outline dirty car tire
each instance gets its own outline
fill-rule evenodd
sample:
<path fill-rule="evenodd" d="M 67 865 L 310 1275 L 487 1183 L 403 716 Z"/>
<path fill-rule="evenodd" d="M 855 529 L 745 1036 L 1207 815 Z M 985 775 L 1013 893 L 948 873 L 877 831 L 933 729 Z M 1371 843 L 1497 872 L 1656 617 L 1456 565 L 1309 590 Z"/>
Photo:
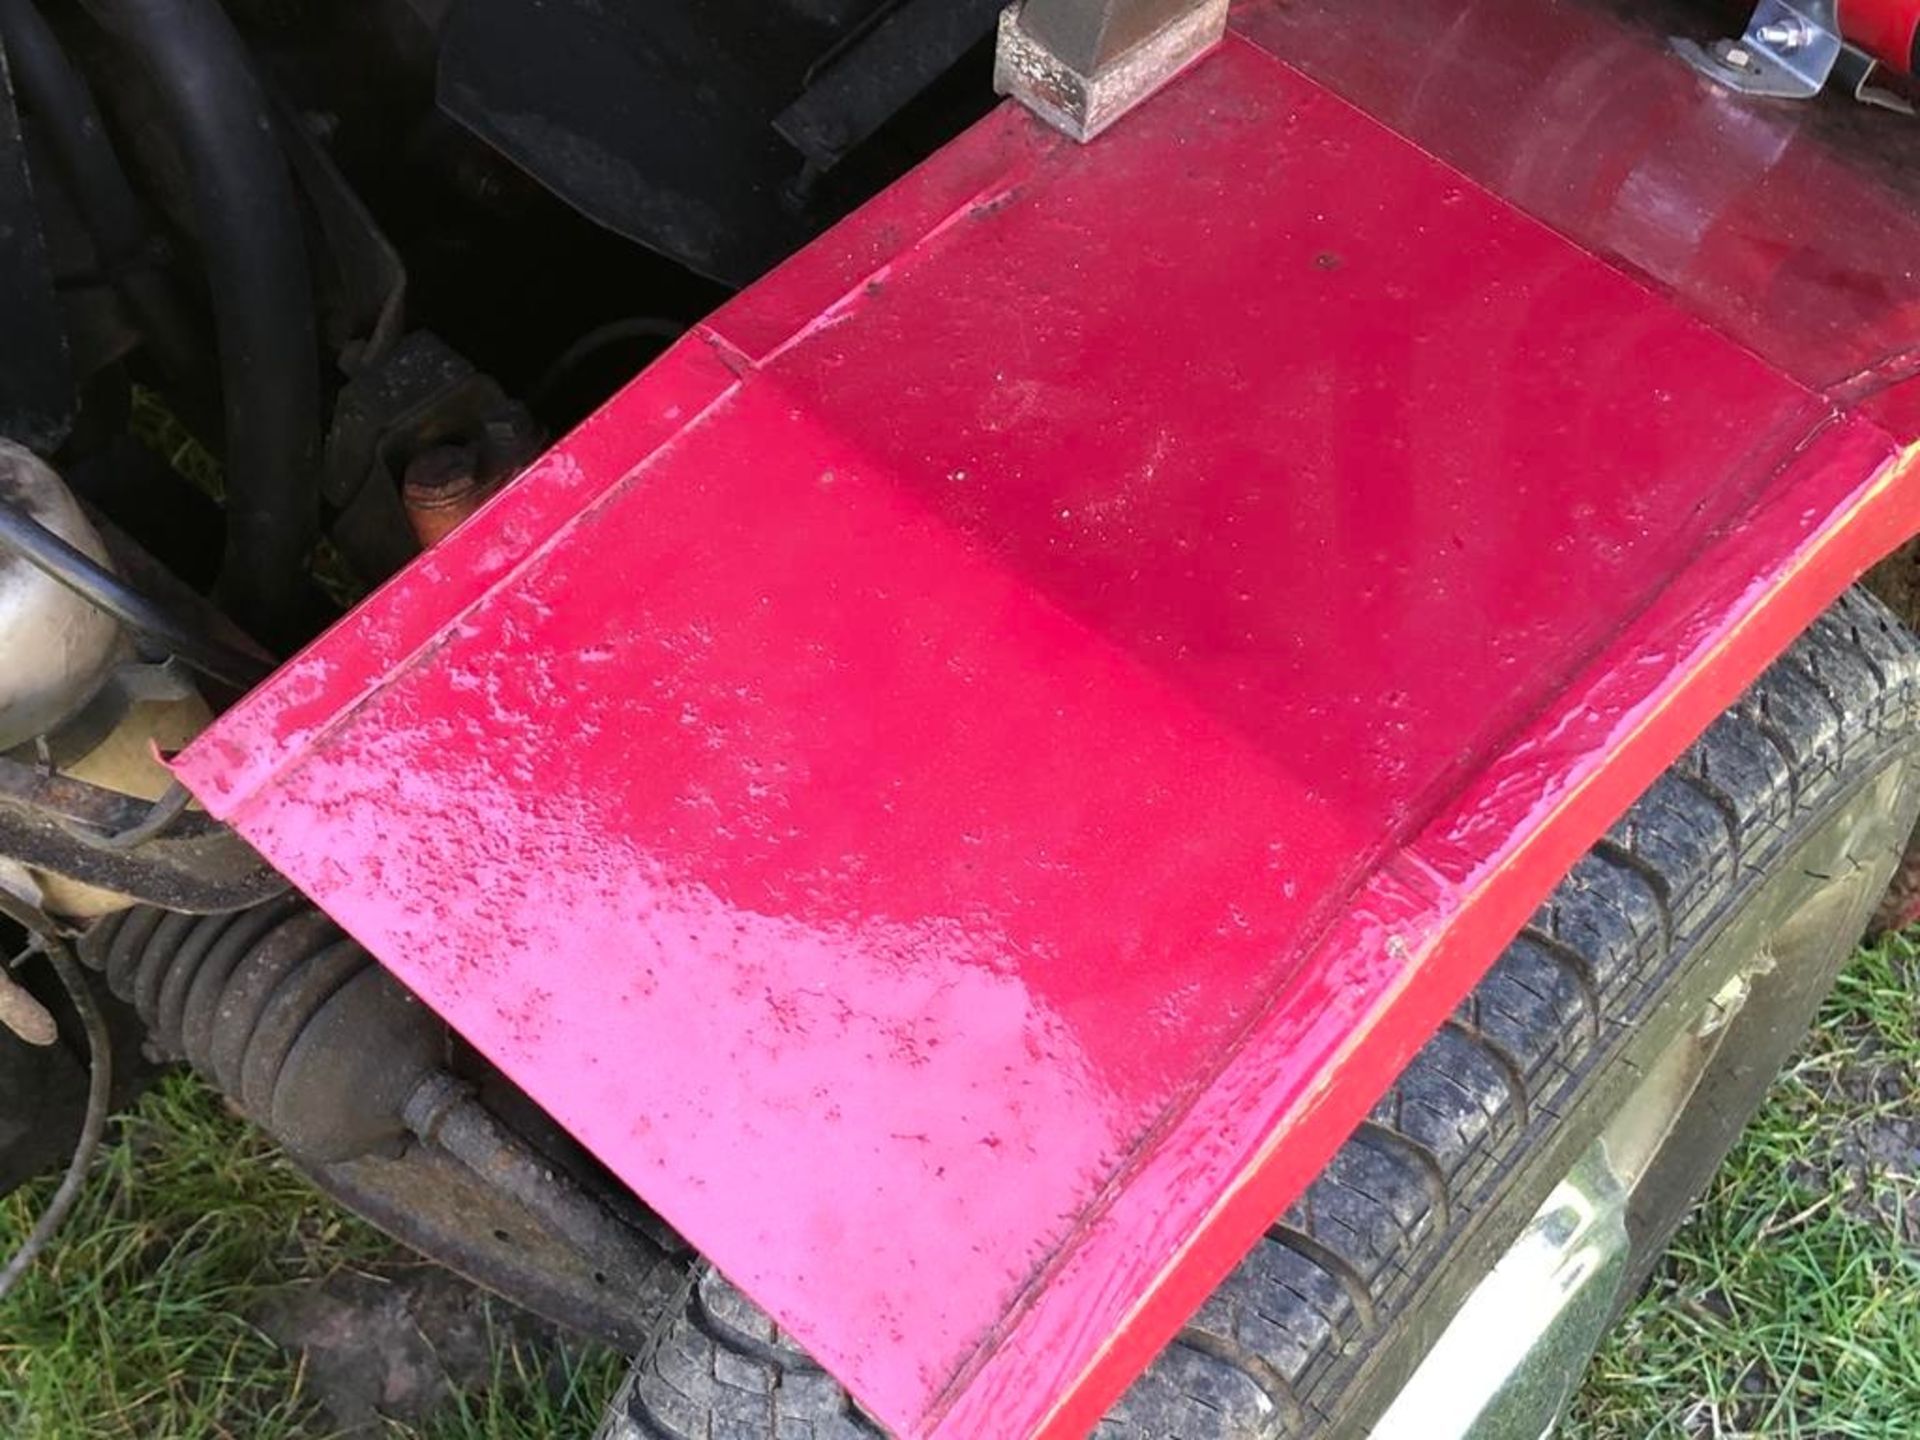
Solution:
<path fill-rule="evenodd" d="M 1095 1431 L 1099 1440 L 1261 1440 L 1364 1435 L 1467 1294 L 1521 1229 L 1575 1153 L 1600 1133 L 1605 1094 L 1620 1091 L 1624 1058 L 1673 1009 L 1717 936 L 1812 833 L 1869 779 L 1913 757 L 1920 728 L 1920 644 L 1880 604 L 1858 589 L 1841 598 L 1573 869 L 1310 1188 L 1276 1224 Z M 724 1279 L 703 1266 L 651 1351 L 639 1358 L 601 1429 L 603 1440 L 848 1440 L 880 1434 L 830 1378 Z M 1700 1087 L 1714 1114 L 1701 1124 L 1681 1118 L 1691 1152 L 1634 1217 L 1638 1283 L 1762 1097 L 1856 937 L 1840 935 L 1812 973 L 1794 978 L 1793 1015 L 1774 1018 L 1764 1046 Z"/>

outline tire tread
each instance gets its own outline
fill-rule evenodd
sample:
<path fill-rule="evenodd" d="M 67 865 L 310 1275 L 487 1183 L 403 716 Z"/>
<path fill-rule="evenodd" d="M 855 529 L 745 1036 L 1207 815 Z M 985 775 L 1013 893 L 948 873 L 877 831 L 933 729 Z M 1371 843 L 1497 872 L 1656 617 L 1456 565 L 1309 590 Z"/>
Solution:
<path fill-rule="evenodd" d="M 1490 1192 L 1656 994 L 1671 962 L 1846 771 L 1847 746 L 1910 733 L 1920 699 L 1920 643 L 1863 590 L 1845 595 L 1748 690 L 1569 872 L 1446 1025 L 1423 1048 L 1307 1192 L 1274 1225 L 1096 1430 L 1097 1440 L 1273 1440 L 1318 1430 L 1369 1346 L 1355 1344 L 1405 1308 L 1446 1251 L 1453 1226 Z M 726 1283 L 709 1273 L 653 1354 L 637 1363 L 617 1411 L 635 1427 L 611 1440 L 862 1440 L 880 1434 L 831 1381 Z"/>

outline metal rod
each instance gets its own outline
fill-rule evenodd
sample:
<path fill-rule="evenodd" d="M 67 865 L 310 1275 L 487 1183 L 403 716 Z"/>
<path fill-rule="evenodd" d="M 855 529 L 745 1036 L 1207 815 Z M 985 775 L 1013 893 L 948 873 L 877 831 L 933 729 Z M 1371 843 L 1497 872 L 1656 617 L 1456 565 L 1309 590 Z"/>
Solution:
<path fill-rule="evenodd" d="M 46 527 L 12 502 L 0 499 L 0 546 L 17 554 L 44 573 L 133 630 L 165 646 L 182 663 L 236 689 L 247 690 L 270 674 L 273 667 L 268 657 L 248 653 L 194 629 Z"/>
<path fill-rule="evenodd" d="M 455 1078 L 443 1073 L 428 1077 L 406 1104 L 404 1119 L 417 1136 L 453 1157 L 491 1187 L 506 1194 L 551 1225 L 558 1234 L 588 1255 L 624 1255 L 642 1238 L 503 1125 Z"/>

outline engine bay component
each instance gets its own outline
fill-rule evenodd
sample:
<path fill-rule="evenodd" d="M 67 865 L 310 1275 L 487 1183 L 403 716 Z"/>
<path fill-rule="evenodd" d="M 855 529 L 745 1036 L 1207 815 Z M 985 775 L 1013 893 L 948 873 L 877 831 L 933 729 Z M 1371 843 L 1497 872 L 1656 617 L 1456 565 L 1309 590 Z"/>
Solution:
<path fill-rule="evenodd" d="M 401 494 L 411 527 L 423 550 L 436 544 L 474 514 L 509 478 L 504 473 L 489 477 L 483 474 L 478 446 L 465 444 L 436 446 L 420 453 L 408 464 Z"/>
<path fill-rule="evenodd" d="M 456 526 L 538 454 L 543 433 L 528 410 L 438 336 L 418 330 L 400 337 L 391 349 L 366 365 L 343 386 L 326 441 L 322 493 L 335 512 L 331 536 L 363 582 L 379 583 Z"/>
<path fill-rule="evenodd" d="M 445 23 L 438 66 L 439 102 L 448 113 L 590 219 L 733 286 L 754 279 L 863 195 L 821 191 L 814 182 L 901 112 L 991 28 L 996 8 L 970 0 L 707 0 L 608 5 L 589 0 L 459 0 Z"/>
<path fill-rule="evenodd" d="M 0 751 L 10 750 L 58 728 L 78 713 L 105 683 L 113 665 L 127 654 L 127 642 L 114 618 L 14 550 L 0 546 Z M 98 532 L 54 471 L 21 445 L 0 438 L 0 500 L 104 568 L 109 561 Z"/>
<path fill-rule="evenodd" d="M 287 890 L 287 882 L 229 829 L 196 810 L 178 810 L 112 789 L 45 772 L 32 764 L 0 756 L 0 849 L 8 888 L 59 914 L 83 918 L 122 908 L 133 901 L 161 904 L 190 913 L 220 913 L 255 904 Z"/>
<path fill-rule="evenodd" d="M 30 172 L 7 54 L 0 51 L 0 276 L 0 331 L 7 339 L 0 357 L 0 436 L 46 448 L 59 444 L 68 434 L 76 407 L 69 342 L 50 263 L 36 186 Z"/>
<path fill-rule="evenodd" d="M 812 67 L 803 92 L 774 119 L 774 128 L 798 150 L 816 171 L 830 170 L 914 100 L 932 80 L 960 61 L 981 38 L 992 31 L 1003 0 L 898 0 L 876 11 L 871 19 Z"/>
<path fill-rule="evenodd" d="M 458 1048 L 446 1025 L 322 913 L 299 896 L 285 896 L 239 913 L 200 917 L 143 905 L 108 915 L 83 935 L 80 956 L 145 1021 L 151 1045 L 202 1073 L 280 1143 L 324 1187 L 374 1209 L 376 1221 L 425 1253 L 565 1323 L 629 1346 L 637 1344 L 677 1283 L 677 1241 L 638 1207 L 580 1177 L 511 1128 L 482 1100 L 481 1088 L 501 1083 L 486 1070 L 470 1079 L 454 1074 Z"/>
<path fill-rule="evenodd" d="M 31 935 L 33 946 L 43 953 L 79 1017 L 88 1052 L 88 1080 L 85 1107 L 79 1134 L 62 1178 L 27 1235 L 0 1268 L 0 1302 L 4 1300 L 40 1255 L 77 1205 L 105 1129 L 114 1081 L 112 1040 L 103 1015 L 65 939 L 49 927 Z M 32 921 L 37 919 L 9 905 L 4 907 L 10 919 Z"/>
<path fill-rule="evenodd" d="M 800 172 L 800 160 L 772 127 L 781 105 L 800 85 L 809 56 L 829 44 L 832 33 L 798 7 L 759 0 L 727 0 L 697 8 L 682 3 L 603 5 L 594 0 L 460 0 L 444 26 L 439 63 L 439 102 L 446 111 L 588 217 L 717 279 L 741 284 L 793 248 L 812 229 L 787 189 Z"/>
<path fill-rule="evenodd" d="M 51 1046 L 58 1041 L 58 1026 L 50 1010 L 22 985 L 0 968 L 0 1026 L 26 1044 L 39 1047 Z"/>
<path fill-rule="evenodd" d="M 0 546 L 17 559 L 24 560 L 95 610 L 134 634 L 162 645 L 173 659 L 237 690 L 256 682 L 271 668 L 264 655 L 253 649 L 242 650 L 181 623 L 168 611 L 122 581 L 105 561 L 93 557 L 38 521 L 24 508 L 0 502 Z"/>
<path fill-rule="evenodd" d="M 305 637 L 309 592 L 307 566 L 318 531 L 319 385 L 314 289 L 299 206 L 269 104 L 244 44 L 217 0 L 88 0 L 87 9 L 147 71 L 174 140 L 185 156 L 216 327 L 223 401 L 228 534 L 222 573 L 223 596 L 256 637 L 273 646 Z"/>
<path fill-rule="evenodd" d="M 102 914 L 138 899 L 193 911 L 235 909 L 283 891 L 287 885 L 243 841 L 202 813 L 192 812 L 157 753 L 178 751 L 203 729 L 213 713 L 192 683 L 170 663 L 149 664 L 136 652 L 136 633 L 238 685 L 264 674 L 265 662 L 184 620 L 125 581 L 103 536 L 53 470 L 22 447 L 0 439 L 0 858 L 0 879 L 29 904 L 70 918 Z"/>
<path fill-rule="evenodd" d="M 321 1163 L 399 1148 L 407 1130 L 402 1114 L 407 1098 L 443 1062 L 449 1043 L 445 1027 L 324 916 L 296 896 L 286 896 L 234 914 L 203 917 L 143 905 L 108 916 L 85 934 L 81 957 L 104 976 L 111 992 L 136 1008 L 157 1048 L 202 1072 L 297 1155 Z"/>
<path fill-rule="evenodd" d="M 143 206 L 121 166 L 87 80 L 73 64 L 34 0 L 0 0 L 0 31 L 17 86 L 30 104 L 48 149 L 93 242 L 99 267 L 125 300 L 167 375 L 182 381 L 198 378 L 205 370 L 204 339 L 156 262 L 154 238 Z M 18 282 L 19 271 L 10 267 L 6 272 Z"/>

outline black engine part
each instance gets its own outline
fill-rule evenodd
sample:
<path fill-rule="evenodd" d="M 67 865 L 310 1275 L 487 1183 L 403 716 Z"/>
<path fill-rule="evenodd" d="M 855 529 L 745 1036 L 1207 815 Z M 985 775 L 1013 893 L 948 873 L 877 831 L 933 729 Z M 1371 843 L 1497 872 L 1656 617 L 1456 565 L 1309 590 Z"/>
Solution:
<path fill-rule="evenodd" d="M 139 1012 L 157 1049 L 198 1069 L 300 1158 L 322 1164 L 402 1148 L 408 1132 L 403 1107 L 420 1084 L 444 1064 L 450 1043 L 445 1027 L 325 915 L 291 893 L 242 912 L 200 917 L 143 905 L 106 917 L 82 938 L 81 957 L 105 975 L 109 989 Z"/>
<path fill-rule="evenodd" d="M 977 0 L 548 0 L 460 0 L 443 27 L 437 87 L 442 108 L 582 213 L 619 234 L 663 252 L 705 276 L 736 286 L 755 278 L 869 192 L 864 181 L 827 193 L 815 180 L 898 115 L 992 31 L 997 5 Z M 983 62 L 977 88 L 980 105 L 990 99 Z"/>
<path fill-rule="evenodd" d="M 25 956 L 11 965 L 8 973 L 55 1017 L 60 1035 L 52 1046 L 31 1045 L 0 1025 L 0 1197 L 62 1162 L 73 1150 L 86 1107 L 89 1059 L 81 1019 L 43 956 Z M 110 1038 L 112 1077 L 111 1108 L 118 1110 L 131 1103 L 152 1079 L 157 1068 L 142 1056 L 144 1029 L 129 1007 L 107 994 L 104 985 L 96 983 L 92 989 Z M 19 949 L 26 937 L 17 925 L 0 919 L 0 963 Z"/>
<path fill-rule="evenodd" d="M 279 1141 L 321 1187 L 431 1258 L 549 1318 L 629 1349 L 641 1345 L 682 1284 L 686 1261 L 682 1243 L 549 1125 L 534 1141 L 499 1117 L 532 1107 L 453 1039 L 446 1026 L 321 912 L 295 894 L 234 914 L 203 917 L 141 906 L 104 918 L 81 939 L 80 955 L 145 1022 L 153 1048 L 190 1063 Z"/>
<path fill-rule="evenodd" d="M 77 405 L 65 325 L 53 277 L 5 49 L 0 51 L 0 275 L 0 333 L 7 337 L 0 353 L 0 434 L 43 451 L 66 439 Z"/>
<path fill-rule="evenodd" d="M 160 267 L 161 254 L 147 216 L 117 156 L 90 86 L 33 0 L 0 0 L 0 30 L 17 88 L 26 101 L 93 244 L 103 277 L 119 292 L 166 373 L 174 380 L 192 382 L 204 378 L 205 339 Z"/>
<path fill-rule="evenodd" d="M 224 414 L 228 536 L 221 586 L 225 600 L 256 637 L 276 647 L 305 638 L 310 626 L 307 563 L 318 532 L 318 475 L 321 401 L 314 292 L 299 204 L 269 104 L 246 48 L 216 0 L 88 0 L 87 9 L 146 67 L 172 134 L 186 158 L 217 333 Z"/>
<path fill-rule="evenodd" d="M 10 756 L 0 755 L 0 854 L 16 863 L 110 892 L 197 913 L 231 912 L 286 891 L 288 883 L 231 830 L 197 811 L 176 810 L 54 773 Z"/>
<path fill-rule="evenodd" d="M 432 333 L 416 332 L 405 335 L 342 387 L 326 443 L 322 493 L 337 514 L 329 534 L 364 584 L 382 582 L 420 552 L 401 500 L 409 464 L 431 448 L 453 445 L 470 446 L 481 474 L 489 481 L 503 480 L 537 458 L 543 433 L 526 407 L 508 397 L 499 385 Z"/>

